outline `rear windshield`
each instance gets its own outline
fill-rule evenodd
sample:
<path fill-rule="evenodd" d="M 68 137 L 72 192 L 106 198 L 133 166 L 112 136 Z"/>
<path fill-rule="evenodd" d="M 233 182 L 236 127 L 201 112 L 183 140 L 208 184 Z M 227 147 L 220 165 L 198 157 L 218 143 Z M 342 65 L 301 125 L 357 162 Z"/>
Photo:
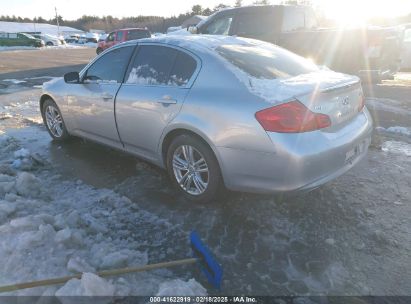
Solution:
<path fill-rule="evenodd" d="M 264 79 L 287 78 L 316 71 L 319 69 L 316 65 L 301 57 L 279 47 L 267 45 L 258 46 L 254 45 L 225 45 L 221 46 L 216 49 L 219 54 L 231 63 L 253 77 Z"/>
<path fill-rule="evenodd" d="M 128 40 L 132 40 L 144 38 L 148 38 L 152 36 L 148 30 L 130 30 L 129 32 L 128 30 L 127 38 Z"/>

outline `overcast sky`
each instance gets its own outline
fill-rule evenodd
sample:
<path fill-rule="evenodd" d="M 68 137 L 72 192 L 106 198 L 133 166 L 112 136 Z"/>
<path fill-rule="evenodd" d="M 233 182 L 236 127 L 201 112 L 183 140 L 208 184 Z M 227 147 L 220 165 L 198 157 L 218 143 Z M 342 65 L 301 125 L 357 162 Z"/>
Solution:
<path fill-rule="evenodd" d="M 235 0 L 117 0 L 113 1 L 79 0 L 1 0 L 0 15 L 13 15 L 25 17 L 30 17 L 41 16 L 47 19 L 54 17 L 54 7 L 57 7 L 58 13 L 65 19 L 76 19 L 84 15 L 111 15 L 117 17 L 145 15 L 168 16 L 177 15 L 191 10 L 191 7 L 196 4 L 211 8 L 220 3 L 230 5 L 234 5 Z M 323 7 L 326 13 L 333 17 L 337 16 L 341 19 L 354 17 L 358 18 L 378 15 L 393 16 L 411 13 L 411 0 L 313 0 L 314 3 Z M 243 0 L 243 5 L 252 4 L 253 0 Z M 271 0 L 271 4 L 276 4 L 282 2 L 279 0 Z"/>

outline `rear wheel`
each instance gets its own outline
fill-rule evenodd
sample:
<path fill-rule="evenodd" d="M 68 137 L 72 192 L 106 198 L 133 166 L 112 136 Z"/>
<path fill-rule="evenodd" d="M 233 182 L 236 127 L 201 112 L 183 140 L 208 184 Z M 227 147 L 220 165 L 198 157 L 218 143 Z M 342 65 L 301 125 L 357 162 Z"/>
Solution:
<path fill-rule="evenodd" d="M 42 109 L 42 114 L 44 123 L 48 131 L 52 138 L 56 140 L 61 141 L 67 140 L 70 136 L 68 132 L 65 125 L 60 111 L 55 102 L 51 99 L 47 99 L 44 103 Z"/>
<path fill-rule="evenodd" d="M 202 203 L 212 201 L 223 188 L 223 181 L 221 175 L 219 166 L 212 150 L 202 141 L 190 135 L 180 135 L 173 139 L 168 149 L 167 156 L 167 169 L 172 182 L 177 190 L 188 200 Z"/>

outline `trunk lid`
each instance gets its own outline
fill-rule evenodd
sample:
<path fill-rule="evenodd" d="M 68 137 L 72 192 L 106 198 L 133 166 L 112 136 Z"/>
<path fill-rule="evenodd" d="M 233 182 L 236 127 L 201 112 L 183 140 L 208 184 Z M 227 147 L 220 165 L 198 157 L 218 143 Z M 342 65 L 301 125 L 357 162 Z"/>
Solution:
<path fill-rule="evenodd" d="M 285 88 L 295 87 L 295 92 L 292 97 L 304 104 L 308 108 L 313 112 L 328 115 L 331 121 L 331 126 L 335 126 L 350 120 L 357 115 L 360 107 L 362 103 L 363 95 L 361 84 L 358 77 L 334 72 L 316 72 L 297 76 L 281 81 L 281 86 Z"/>

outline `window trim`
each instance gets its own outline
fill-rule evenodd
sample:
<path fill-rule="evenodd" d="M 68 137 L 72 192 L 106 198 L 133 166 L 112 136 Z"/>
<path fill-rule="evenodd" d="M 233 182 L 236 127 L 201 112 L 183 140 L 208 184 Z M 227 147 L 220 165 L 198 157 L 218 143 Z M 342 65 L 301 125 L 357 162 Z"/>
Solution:
<path fill-rule="evenodd" d="M 190 51 L 181 47 L 164 43 L 148 42 L 139 42 L 135 50 L 133 55 L 132 55 L 127 69 L 123 81 L 122 86 L 131 86 L 150 87 L 169 88 L 186 89 L 190 89 L 194 83 L 202 67 L 202 62 L 200 58 L 196 55 Z M 132 68 L 132 64 L 139 52 L 141 46 L 151 46 L 149 45 L 156 46 L 160 46 L 165 47 L 172 48 L 185 53 L 190 56 L 196 61 L 197 65 L 190 79 L 185 85 L 179 86 L 174 86 L 162 84 L 147 84 L 125 83 L 125 79 L 129 74 Z"/>
<path fill-rule="evenodd" d="M 122 80 L 121 82 L 117 82 L 117 84 L 123 84 L 124 82 L 125 77 L 130 65 L 132 58 L 134 58 L 134 53 L 137 47 L 137 44 L 127 43 L 123 43 L 113 47 L 107 49 L 98 56 L 97 56 L 79 72 L 80 84 L 90 84 L 94 83 L 103 84 L 108 84 L 112 83 L 109 81 L 105 81 L 84 83 L 84 78 L 86 75 L 88 70 L 95 62 L 101 58 L 106 54 L 112 51 L 122 48 L 128 47 L 132 47 L 133 48 L 132 53 L 126 66 L 125 72 L 123 75 Z"/>

